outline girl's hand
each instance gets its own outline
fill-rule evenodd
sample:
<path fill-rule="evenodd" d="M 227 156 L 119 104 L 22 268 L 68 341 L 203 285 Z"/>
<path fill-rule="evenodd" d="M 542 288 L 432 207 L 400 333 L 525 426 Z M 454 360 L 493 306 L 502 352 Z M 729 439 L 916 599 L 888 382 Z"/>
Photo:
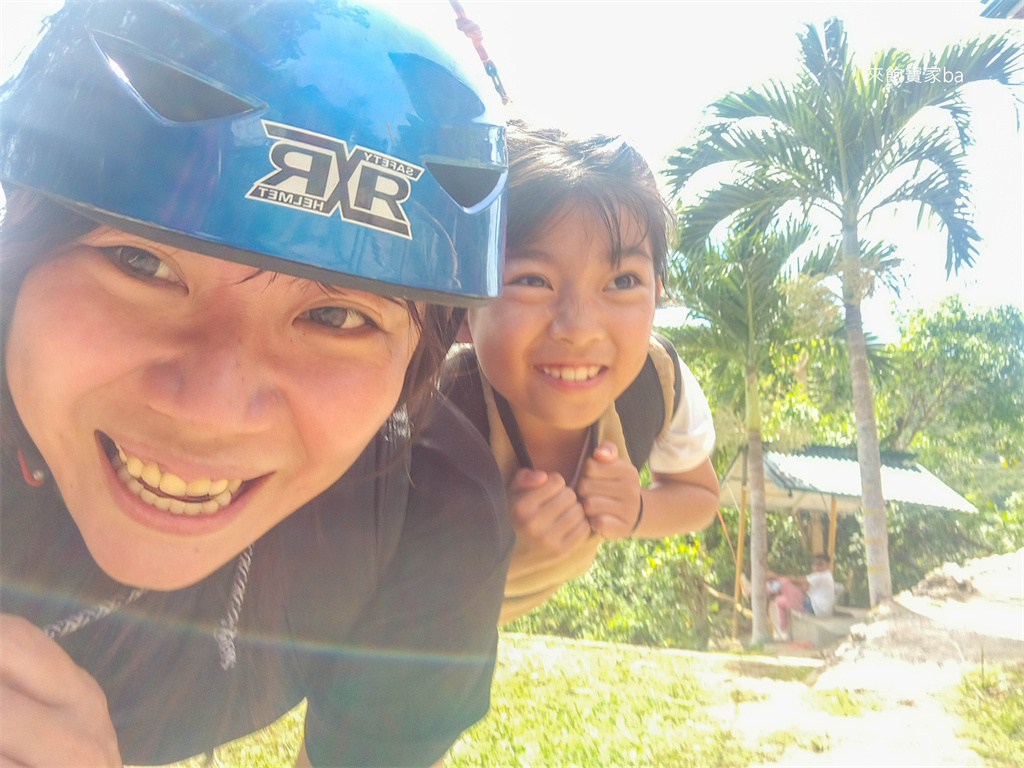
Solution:
<path fill-rule="evenodd" d="M 595 449 L 592 458 L 587 459 L 578 487 L 584 510 L 592 529 L 607 539 L 629 538 L 637 522 L 640 508 L 640 486 L 638 470 L 628 461 L 619 457 L 616 446 L 609 442 L 604 442 Z"/>
<path fill-rule="evenodd" d="M 520 468 L 507 489 L 511 520 L 517 537 L 514 547 L 509 572 L 510 577 L 534 570 L 542 564 L 562 557 L 590 535 L 590 525 L 575 492 L 567 485 L 560 474 Z"/>
<path fill-rule="evenodd" d="M 0 620 L 0 766 L 87 766 L 94 767 L 122 766 L 115 731 L 109 716 L 105 694 L 93 678 L 74 663 L 59 645 L 24 618 L 2 613 Z"/>

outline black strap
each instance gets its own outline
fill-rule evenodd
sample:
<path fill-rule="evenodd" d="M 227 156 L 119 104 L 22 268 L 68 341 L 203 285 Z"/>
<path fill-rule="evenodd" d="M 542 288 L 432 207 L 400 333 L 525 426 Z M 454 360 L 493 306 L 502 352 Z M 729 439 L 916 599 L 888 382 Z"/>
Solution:
<path fill-rule="evenodd" d="M 622 425 L 625 444 L 632 464 L 639 470 L 646 462 L 657 438 L 666 424 L 665 404 L 661 380 L 652 357 L 648 355 L 641 372 L 620 397 L 616 401 L 616 408 Z M 678 355 L 670 340 L 655 332 L 654 336 L 669 354 L 675 367 L 673 416 L 678 407 L 681 399 L 681 373 Z"/>
<path fill-rule="evenodd" d="M 492 392 L 497 410 L 503 426 L 515 453 L 519 466 L 528 469 L 534 469 L 532 462 L 509 404 L 505 398 L 492 388 Z"/>

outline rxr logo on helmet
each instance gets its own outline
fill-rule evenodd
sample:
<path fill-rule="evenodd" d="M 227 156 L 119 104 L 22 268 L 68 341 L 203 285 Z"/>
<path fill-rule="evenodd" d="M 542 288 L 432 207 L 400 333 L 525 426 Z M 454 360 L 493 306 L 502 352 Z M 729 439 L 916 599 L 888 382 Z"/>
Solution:
<path fill-rule="evenodd" d="M 288 207 L 303 209 L 324 216 L 331 216 L 339 206 L 341 219 L 411 239 L 409 222 L 401 205 L 410 195 L 411 183 L 419 179 L 424 169 L 391 156 L 355 145 L 350 154 L 344 141 L 289 126 L 263 121 L 267 137 L 279 139 L 270 149 L 269 157 L 276 170 L 254 184 L 246 197 Z"/>

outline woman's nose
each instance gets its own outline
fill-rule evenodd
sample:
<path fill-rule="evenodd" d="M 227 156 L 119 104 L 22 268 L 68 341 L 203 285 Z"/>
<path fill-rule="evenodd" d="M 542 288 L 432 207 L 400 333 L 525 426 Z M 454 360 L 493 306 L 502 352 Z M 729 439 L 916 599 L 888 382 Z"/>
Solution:
<path fill-rule="evenodd" d="M 149 364 L 143 374 L 143 389 L 150 407 L 174 418 L 199 424 L 205 428 L 230 434 L 259 432 L 269 427 L 283 403 L 283 395 L 274 383 L 266 334 L 241 312 L 220 312 L 204 314 L 178 331 L 167 352 Z"/>

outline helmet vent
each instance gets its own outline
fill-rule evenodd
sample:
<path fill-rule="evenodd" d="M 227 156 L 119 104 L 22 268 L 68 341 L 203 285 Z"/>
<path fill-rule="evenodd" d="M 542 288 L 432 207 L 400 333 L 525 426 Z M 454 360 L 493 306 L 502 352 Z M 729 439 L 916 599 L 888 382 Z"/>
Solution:
<path fill-rule="evenodd" d="M 106 57 L 115 75 L 129 86 L 148 107 L 166 120 L 181 123 L 187 123 L 222 118 L 253 111 L 261 106 L 230 93 L 223 88 L 184 70 L 181 66 L 169 61 L 157 59 L 140 51 L 125 41 L 94 31 L 94 38 Z"/>
<path fill-rule="evenodd" d="M 505 173 L 502 168 L 473 167 L 425 161 L 425 165 L 439 184 L 456 203 L 466 209 L 472 209 L 490 198 L 502 183 Z"/>

